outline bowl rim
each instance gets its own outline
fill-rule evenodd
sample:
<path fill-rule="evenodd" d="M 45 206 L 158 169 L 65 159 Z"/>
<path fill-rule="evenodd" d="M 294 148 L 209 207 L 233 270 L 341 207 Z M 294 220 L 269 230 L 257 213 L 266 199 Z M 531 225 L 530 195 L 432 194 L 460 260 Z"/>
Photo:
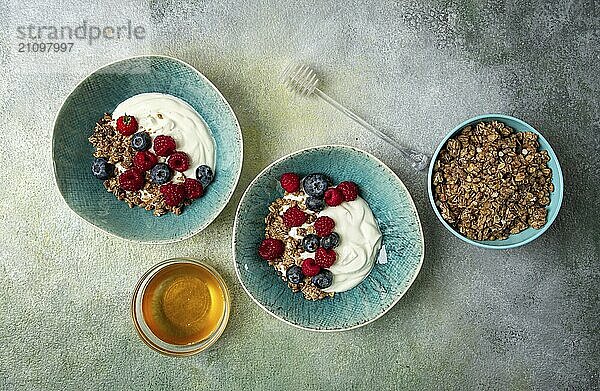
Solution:
<path fill-rule="evenodd" d="M 431 158 L 428 172 L 427 183 L 428 197 L 432 208 L 438 219 L 443 225 L 448 230 L 455 236 L 467 243 L 483 248 L 497 250 L 502 250 L 520 247 L 533 241 L 543 234 L 552 224 L 558 215 L 562 204 L 564 192 L 564 186 L 562 170 L 557 156 L 547 139 L 536 129 L 526 122 L 518 118 L 504 114 L 491 113 L 480 115 L 467 119 L 455 127 L 441 140 Z M 547 150 L 550 156 L 555 161 L 557 168 L 558 182 L 559 186 L 554 190 L 558 192 L 558 201 L 555 212 L 548 219 L 545 225 L 531 236 L 516 243 L 508 244 L 493 245 L 467 238 L 458 232 L 447 223 L 442 217 L 435 203 L 432 187 L 432 175 L 434 165 L 441 150 L 446 144 L 449 139 L 466 126 L 475 122 L 487 120 L 493 120 L 494 118 L 515 121 L 528 130 L 538 135 L 539 138 L 547 144 Z"/>
<path fill-rule="evenodd" d="M 200 233 L 215 221 L 229 203 L 239 183 L 243 166 L 244 151 L 243 136 L 239 122 L 234 110 L 218 88 L 205 76 L 200 71 L 190 64 L 180 59 L 171 56 L 158 54 L 140 54 L 115 60 L 100 66 L 85 76 L 72 88 L 70 92 L 62 101 L 59 108 L 56 112 L 52 126 L 52 136 L 50 142 L 50 158 L 52 162 L 54 187 L 60 195 L 60 197 L 67 206 L 69 210 L 75 214 L 80 219 L 99 230 L 113 237 L 123 239 L 132 243 L 151 244 L 167 244 L 179 242 L 190 238 Z M 218 95 L 223 101 L 234 119 L 235 127 L 239 136 L 240 144 L 240 164 L 234 179 L 233 185 L 226 196 L 227 201 L 222 204 L 218 209 L 213 219 L 203 224 L 191 233 L 183 236 L 171 239 L 151 240 L 139 240 L 118 235 L 98 226 L 82 216 L 73 209 L 66 200 L 62 190 L 58 184 L 56 163 L 54 156 L 55 131 L 57 122 L 66 102 L 76 90 L 90 77 L 94 74 L 117 63 L 140 58 L 151 58 L 154 57 L 161 58 L 175 61 L 189 68 L 197 73 L 201 79 L 214 89 Z"/>
<path fill-rule="evenodd" d="M 419 274 L 423 264 L 425 255 L 425 243 L 421 220 L 419 216 L 418 211 L 410 193 L 398 175 L 382 161 L 370 153 L 358 148 L 342 144 L 326 144 L 322 145 L 314 146 L 298 150 L 283 156 L 272 162 L 257 174 L 248 186 L 241 197 L 237 207 L 233 226 L 232 241 L 233 265 L 239 282 L 246 293 L 258 306 L 275 318 L 297 328 L 313 332 L 328 333 L 353 330 L 367 325 L 375 321 L 383 316 L 392 309 L 409 290 Z M 237 231 L 239 227 L 239 216 L 242 203 L 250 189 L 265 172 L 277 164 L 283 161 L 311 150 L 318 150 L 324 148 L 341 148 L 350 150 L 361 153 L 372 159 L 390 173 L 396 181 L 406 193 L 409 202 L 416 215 L 422 247 L 421 256 L 418 264 L 407 286 L 406 290 L 397 296 L 388 307 L 374 317 L 359 324 L 348 327 L 333 328 L 327 329 L 319 329 L 307 327 L 288 320 L 276 314 L 268 309 L 251 294 L 242 279 L 238 265 L 235 248 L 236 248 Z"/>

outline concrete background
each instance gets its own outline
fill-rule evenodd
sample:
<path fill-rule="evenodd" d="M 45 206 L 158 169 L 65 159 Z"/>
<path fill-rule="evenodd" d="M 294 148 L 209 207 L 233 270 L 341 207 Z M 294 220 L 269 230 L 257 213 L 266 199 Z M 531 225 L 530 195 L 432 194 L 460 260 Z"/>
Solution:
<path fill-rule="evenodd" d="M 0 4 L 1 81 L 0 152 L 0 389 L 435 389 L 599 389 L 599 274 L 600 110 L 599 106 L 600 6 L 597 2 L 450 1 L 398 2 L 220 2 L 179 0 L 87 3 L 50 0 L 31 5 L 14 0 Z M 193 64 L 219 87 L 239 117 L 245 141 L 244 167 L 238 189 L 222 215 L 201 234 L 180 243 L 161 246 L 139 245 L 109 237 L 83 222 L 67 208 L 53 185 L 50 150 L 52 121 L 64 98 L 81 79 L 101 65 L 127 56 L 147 53 L 172 55 Z M 396 171 L 411 191 L 422 220 L 427 248 L 423 270 L 405 297 L 384 317 L 362 329 L 336 334 L 316 334 L 298 330 L 274 319 L 253 303 L 240 288 L 232 267 L 230 240 L 236 204 L 251 179 L 272 160 L 303 147 L 336 142 L 352 145 L 374 153 Z M 323 89 L 401 141 L 430 154 L 445 133 L 466 118 L 486 112 L 502 112 L 520 117 L 541 131 L 557 151 L 565 178 L 565 197 L 560 216 L 546 234 L 524 248 L 495 252 L 467 246 L 442 228 L 426 200 L 426 175 L 414 172 L 388 144 L 378 140 L 319 100 L 293 100 L 276 84 L 279 71 L 291 59 L 300 59 L 315 66 L 323 77 Z M 188 359 L 168 358 L 152 351 L 139 340 L 129 318 L 129 300 L 138 277 L 157 261 L 182 254 L 207 259 L 225 276 L 233 297 L 233 315 L 223 338 L 210 350 Z M 78 26 L 83 20 L 100 26 L 125 24 L 128 20 L 147 29 L 144 40 L 76 41 L 72 53 L 18 53 L 18 27 L 30 24 Z"/>

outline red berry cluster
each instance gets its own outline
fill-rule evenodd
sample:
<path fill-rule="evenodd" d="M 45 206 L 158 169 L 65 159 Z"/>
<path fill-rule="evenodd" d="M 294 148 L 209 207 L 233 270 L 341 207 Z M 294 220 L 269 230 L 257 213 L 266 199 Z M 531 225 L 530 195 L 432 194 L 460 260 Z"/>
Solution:
<path fill-rule="evenodd" d="M 203 195 L 203 186 L 197 180 L 190 178 L 186 178 L 185 182 L 181 184 L 171 182 L 161 186 L 160 191 L 164 198 L 165 202 L 168 206 L 176 206 L 180 204 L 186 199 L 191 200 L 197 199 Z"/>
<path fill-rule="evenodd" d="M 163 196 L 165 203 L 169 206 L 176 206 L 183 202 L 185 198 L 185 189 L 184 185 L 171 182 L 160 186 L 160 191 Z"/>
<path fill-rule="evenodd" d="M 132 116 L 126 114 L 119 117 L 116 122 L 116 127 L 118 132 L 124 136 L 129 136 L 135 133 L 138 128 L 138 124 L 136 118 Z"/>
<path fill-rule="evenodd" d="M 155 153 L 145 150 L 136 152 L 133 158 L 133 167 L 127 170 L 120 175 L 118 179 L 120 187 L 127 191 L 138 191 L 144 186 L 146 178 L 145 173 L 153 168 L 158 162 L 158 156 L 167 157 L 167 164 L 171 169 L 181 172 L 186 171 L 189 167 L 189 158 L 187 154 L 180 151 L 176 151 L 176 145 L 175 141 L 171 136 L 163 135 L 158 135 L 147 149 L 153 148 Z M 202 184 L 194 178 L 187 178 L 183 184 L 169 183 L 165 184 L 160 187 L 160 191 L 164 198 L 166 204 L 170 206 L 176 206 L 182 203 L 185 199 L 193 200 L 203 196 L 204 190 Z M 117 131 L 124 136 L 130 136 L 138 130 L 138 123 L 134 116 L 125 115 L 118 118 L 116 122 Z"/>
<path fill-rule="evenodd" d="M 342 191 L 337 188 L 332 187 L 326 190 L 324 196 L 325 203 L 329 206 L 337 206 L 344 202 L 344 197 Z"/>
<path fill-rule="evenodd" d="M 331 217 L 327 216 L 321 216 L 315 221 L 314 226 L 317 236 L 322 237 L 327 236 L 332 233 L 335 226 L 335 222 Z"/>
<path fill-rule="evenodd" d="M 346 201 L 354 201 L 358 196 L 358 187 L 355 182 L 347 181 L 343 181 L 336 187 L 332 187 L 326 190 L 323 197 L 325 202 L 328 206 L 337 206 Z M 283 174 L 280 178 L 280 186 L 288 193 L 293 193 L 299 191 L 301 186 L 301 181 L 299 176 L 295 173 L 288 172 Z"/>
<path fill-rule="evenodd" d="M 320 246 L 316 249 L 314 258 L 307 258 L 303 260 L 301 267 L 303 275 L 309 277 L 316 276 L 322 269 L 331 267 L 336 262 L 336 253 L 333 249 L 337 244 L 340 236 L 333 234 L 334 244 L 324 244 L 328 239 L 330 243 L 335 226 L 335 222 L 330 216 L 322 216 L 317 218 L 314 224 L 315 232 L 320 239 Z M 358 187 L 354 182 L 344 181 L 337 186 L 328 188 L 322 195 L 322 199 L 327 206 L 334 207 L 346 202 L 356 200 L 358 196 Z M 282 256 L 285 248 L 283 242 L 277 239 L 267 238 L 261 244 L 259 248 L 259 255 L 266 260 L 276 259 Z M 307 214 L 297 206 L 292 206 L 285 211 L 282 216 L 285 226 L 289 228 L 302 226 L 307 221 Z M 294 173 L 288 172 L 280 176 L 280 184 L 285 193 L 294 193 L 300 191 L 302 184 L 300 177 Z"/>
<path fill-rule="evenodd" d="M 127 191 L 137 191 L 141 189 L 144 185 L 145 181 L 145 177 L 143 172 L 136 168 L 131 168 L 122 173 L 118 178 L 119 186 L 123 189 Z"/>
<path fill-rule="evenodd" d="M 175 152 L 176 146 L 174 139 L 170 136 L 160 135 L 154 138 L 154 150 L 157 155 L 161 156 L 166 157 L 170 155 Z"/>
<path fill-rule="evenodd" d="M 337 189 L 339 189 L 342 193 L 345 201 L 350 202 L 348 201 L 353 201 L 357 199 L 359 191 L 357 184 L 353 182 L 349 181 L 344 181 L 339 184 L 338 183 Z"/>
<path fill-rule="evenodd" d="M 336 259 L 336 252 L 332 249 L 326 249 L 320 246 L 316 251 L 315 256 L 315 260 L 316 264 L 324 268 L 329 268 L 335 263 Z"/>
<path fill-rule="evenodd" d="M 284 243 L 280 240 L 272 238 L 267 238 L 260 244 L 258 251 L 260 257 L 266 260 L 273 260 L 279 258 L 283 255 L 285 248 Z"/>
<path fill-rule="evenodd" d="M 167 163 L 173 170 L 181 172 L 186 171 L 189 167 L 189 159 L 186 153 L 177 151 L 171 154 L 167 159 Z"/>
<path fill-rule="evenodd" d="M 327 237 L 332 234 L 335 227 L 335 221 L 331 217 L 327 216 L 321 216 L 315 221 L 314 226 L 316 234 L 321 238 Z M 318 247 L 315 253 L 315 263 L 321 267 L 326 268 L 332 266 L 336 259 L 336 252 L 332 249 L 327 249 L 323 247 Z"/>
<path fill-rule="evenodd" d="M 151 169 L 158 163 L 158 159 L 156 155 L 149 151 L 138 151 L 134 156 L 133 161 L 133 165 L 141 171 L 147 171 Z"/>
<path fill-rule="evenodd" d="M 294 173 L 285 173 L 281 176 L 280 181 L 280 183 L 282 187 L 286 192 L 291 193 L 299 191 L 300 187 L 300 179 L 298 175 Z"/>
<path fill-rule="evenodd" d="M 184 152 L 176 151 L 176 145 L 175 140 L 170 136 L 164 135 L 160 135 L 155 138 L 153 147 L 155 152 L 158 156 L 167 157 L 167 163 L 170 168 L 176 171 L 181 172 L 186 171 L 189 167 L 189 156 Z"/>
<path fill-rule="evenodd" d="M 312 277 L 318 274 L 321 270 L 321 266 L 316 263 L 315 259 L 311 258 L 305 258 L 301 266 L 303 274 L 308 277 Z"/>
<path fill-rule="evenodd" d="M 306 213 L 296 206 L 294 206 L 289 208 L 284 212 L 283 217 L 283 221 L 285 225 L 289 228 L 302 226 L 306 222 L 307 218 Z"/>
<path fill-rule="evenodd" d="M 342 182 L 336 187 L 329 188 L 325 193 L 324 197 L 325 201 L 328 206 L 336 206 L 340 205 L 343 201 L 354 201 L 358 196 L 358 186 L 353 182 L 347 181 Z"/>

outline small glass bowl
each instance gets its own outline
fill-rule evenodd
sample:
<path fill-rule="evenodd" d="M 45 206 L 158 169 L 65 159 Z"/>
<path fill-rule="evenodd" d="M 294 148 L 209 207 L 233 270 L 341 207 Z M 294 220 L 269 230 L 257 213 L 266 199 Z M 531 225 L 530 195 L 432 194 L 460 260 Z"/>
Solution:
<path fill-rule="evenodd" d="M 153 349 L 161 353 L 172 356 L 189 356 L 200 352 L 206 349 L 215 343 L 222 334 L 228 322 L 230 310 L 230 297 L 225 282 L 218 272 L 211 266 L 199 260 L 188 258 L 172 258 L 159 263 L 146 272 L 139 280 L 134 291 L 131 308 L 131 314 L 135 328 L 143 342 Z M 216 279 L 223 294 L 224 305 L 223 312 L 218 325 L 212 333 L 206 338 L 199 342 L 182 345 L 178 345 L 165 342 L 154 334 L 144 319 L 142 308 L 142 302 L 146 288 L 153 279 L 160 271 L 169 266 L 184 263 L 190 263 L 200 267 L 211 274 Z"/>

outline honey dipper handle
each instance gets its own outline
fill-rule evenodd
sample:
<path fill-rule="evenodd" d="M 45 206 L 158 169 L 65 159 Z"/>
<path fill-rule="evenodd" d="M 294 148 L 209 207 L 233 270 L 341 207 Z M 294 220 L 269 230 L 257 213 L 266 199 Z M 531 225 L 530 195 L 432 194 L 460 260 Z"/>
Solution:
<path fill-rule="evenodd" d="M 427 167 L 429 159 L 427 155 L 413 149 L 403 146 L 386 134 L 377 129 L 353 112 L 346 108 L 334 99 L 326 94 L 318 88 L 315 88 L 314 93 L 353 120 L 375 135 L 387 142 L 396 148 L 404 158 L 408 160 L 412 167 L 419 171 L 423 170 Z"/>

